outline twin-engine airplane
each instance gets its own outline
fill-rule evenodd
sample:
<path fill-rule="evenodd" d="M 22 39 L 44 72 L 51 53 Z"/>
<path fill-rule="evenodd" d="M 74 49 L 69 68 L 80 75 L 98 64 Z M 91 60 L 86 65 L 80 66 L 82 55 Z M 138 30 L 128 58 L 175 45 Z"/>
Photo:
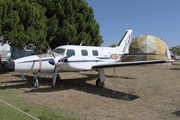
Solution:
<path fill-rule="evenodd" d="M 102 47 L 82 46 L 68 45 L 60 46 L 56 48 L 48 54 L 34 55 L 21 58 L 12 61 L 5 66 L 8 69 L 13 71 L 24 72 L 29 72 L 36 73 L 35 81 L 33 82 L 33 86 L 37 88 L 38 88 L 40 84 L 37 78 L 37 76 L 44 75 L 52 75 L 53 77 L 53 87 L 57 81 L 55 80 L 59 77 L 58 72 L 65 72 L 84 71 L 88 71 L 95 70 L 99 71 L 99 77 L 96 82 L 96 86 L 102 87 L 104 84 L 105 79 L 104 68 L 113 67 L 128 66 L 137 65 L 148 64 L 161 63 L 172 62 L 172 60 L 164 60 L 144 61 L 124 62 L 120 62 L 120 60 L 125 56 L 123 55 L 128 55 L 129 51 L 130 43 L 131 42 L 132 30 L 127 30 L 123 37 L 117 46 L 117 47 L 113 48 L 109 47 Z"/>

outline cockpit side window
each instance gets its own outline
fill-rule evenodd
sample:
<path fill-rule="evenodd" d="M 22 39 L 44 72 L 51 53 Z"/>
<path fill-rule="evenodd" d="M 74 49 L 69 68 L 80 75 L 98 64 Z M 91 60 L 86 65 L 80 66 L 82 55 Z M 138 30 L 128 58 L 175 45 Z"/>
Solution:
<path fill-rule="evenodd" d="M 59 48 L 56 49 L 52 51 L 56 53 L 58 54 L 63 55 L 64 55 L 65 49 Z"/>
<path fill-rule="evenodd" d="M 92 50 L 93 56 L 98 56 L 98 51 L 96 50 Z"/>
<path fill-rule="evenodd" d="M 66 55 L 75 55 L 75 51 L 72 49 L 68 49 Z"/>
<path fill-rule="evenodd" d="M 88 56 L 88 54 L 87 50 L 81 50 L 82 57 L 83 56 Z"/>

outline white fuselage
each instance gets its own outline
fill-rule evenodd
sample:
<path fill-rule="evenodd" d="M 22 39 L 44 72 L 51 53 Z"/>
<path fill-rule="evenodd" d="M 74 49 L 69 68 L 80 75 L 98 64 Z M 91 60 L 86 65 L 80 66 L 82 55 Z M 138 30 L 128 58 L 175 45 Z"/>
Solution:
<path fill-rule="evenodd" d="M 47 54 L 35 55 L 21 58 L 14 60 L 15 66 L 15 71 L 24 72 L 33 72 L 38 73 L 36 72 L 49 73 L 53 73 L 54 71 L 55 66 L 57 66 L 59 69 L 58 71 L 62 72 L 73 71 L 83 71 L 92 70 L 92 66 L 96 64 L 110 63 L 114 63 L 120 60 L 123 53 L 116 48 L 106 47 L 100 47 L 82 46 L 66 45 L 64 46 L 60 46 L 53 50 L 53 52 L 55 56 L 55 58 L 54 58 L 52 54 Z M 59 59 L 63 58 L 68 55 L 69 55 L 72 54 L 72 57 L 68 58 L 67 60 L 60 63 L 61 64 L 58 63 L 54 65 L 49 64 L 49 62 L 51 59 Z"/>
<path fill-rule="evenodd" d="M 129 53 L 130 41 L 131 43 L 132 30 L 128 29 L 120 41 L 115 48 L 109 47 L 100 47 L 86 46 L 66 45 L 55 48 L 53 51 L 50 50 L 49 54 L 46 54 L 36 55 L 20 58 L 13 61 L 12 61 L 5 66 L 5 68 L 12 71 L 36 73 L 35 81 L 33 82 L 33 86 L 37 88 L 40 85 L 37 79 L 37 76 L 44 75 L 52 75 L 53 77 L 53 86 L 55 85 L 56 81 L 57 78 L 58 80 L 58 71 L 61 72 L 85 71 L 92 70 L 97 70 L 99 73 L 99 77 L 96 82 L 96 85 L 102 87 L 104 84 L 105 79 L 104 68 L 111 67 L 123 66 L 128 65 L 132 65 L 141 64 L 136 62 L 134 63 L 116 63 L 116 62 L 121 60 L 122 56 L 122 55 L 127 54 Z"/>

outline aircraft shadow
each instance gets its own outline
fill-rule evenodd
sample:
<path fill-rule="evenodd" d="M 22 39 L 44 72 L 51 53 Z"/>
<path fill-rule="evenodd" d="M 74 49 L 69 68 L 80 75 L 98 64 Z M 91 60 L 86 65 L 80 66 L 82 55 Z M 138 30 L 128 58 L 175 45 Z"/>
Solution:
<path fill-rule="evenodd" d="M 52 85 L 52 78 L 50 78 L 38 77 L 39 83 L 40 81 L 41 86 L 50 86 L 45 88 L 41 87 L 37 89 L 32 89 L 29 91 L 25 91 L 26 93 L 33 92 L 47 92 L 60 91 L 60 92 L 68 89 L 72 89 L 85 92 L 88 93 L 98 95 L 109 98 L 122 100 L 127 101 L 132 101 L 140 97 L 138 96 L 126 93 L 121 92 L 114 90 L 114 97 L 112 97 L 113 94 L 113 90 L 105 87 L 100 88 L 98 87 L 93 84 L 86 83 L 86 81 L 92 80 L 92 78 L 96 77 L 97 79 L 97 75 L 93 75 L 95 76 L 91 76 L 91 78 L 84 77 L 84 78 L 67 79 L 59 80 L 56 81 L 56 85 L 53 87 L 48 85 Z M 3 82 L 1 83 L 18 83 L 14 85 L 1 86 L 0 89 L 13 88 L 32 88 L 32 83 L 34 76 L 30 76 L 26 75 L 27 76 L 23 76 L 27 79 L 25 80 L 18 80 Z M 20 77 L 21 79 L 21 75 L 13 75 L 16 77 Z M 87 76 L 89 76 L 88 73 Z"/>
<path fill-rule="evenodd" d="M 178 117 L 180 117 L 180 110 L 176 111 L 170 114 L 177 116 Z"/>
<path fill-rule="evenodd" d="M 180 70 L 180 68 L 170 68 L 170 70 Z"/>
<path fill-rule="evenodd" d="M 123 76 L 119 76 L 115 75 L 116 76 L 112 75 L 105 75 L 105 77 L 113 78 L 116 77 L 114 78 L 127 79 L 135 79 L 137 78 Z M 83 73 L 82 75 L 84 75 L 88 77 L 88 78 L 91 77 L 95 79 L 96 78 L 98 78 L 98 75 L 92 74 L 87 74 Z"/>

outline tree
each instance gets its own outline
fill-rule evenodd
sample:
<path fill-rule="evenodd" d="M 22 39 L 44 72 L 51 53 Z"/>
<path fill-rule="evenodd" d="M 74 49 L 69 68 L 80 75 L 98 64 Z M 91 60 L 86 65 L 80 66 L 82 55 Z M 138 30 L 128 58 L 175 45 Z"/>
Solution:
<path fill-rule="evenodd" d="M 0 36 L 4 37 L 3 42 L 9 41 L 9 44 L 16 47 L 21 48 L 25 47 L 30 48 L 34 48 L 34 45 L 36 50 L 44 48 L 46 45 L 46 43 L 50 43 L 50 47 L 54 48 L 60 45 L 68 44 L 66 43 L 79 45 L 83 41 L 83 45 L 100 46 L 103 42 L 102 35 L 101 37 L 99 30 L 100 26 L 99 25 L 94 18 L 94 12 L 92 7 L 88 7 L 88 3 L 83 0 L 1 0 L 0 5 Z"/>
<path fill-rule="evenodd" d="M 29 3 L 28 0 L 1 0 L 0 5 L 0 36 L 3 36 L 4 38 L 3 40 L 4 44 L 7 40 L 8 41 L 10 45 L 15 46 L 18 48 L 22 48 L 26 46 L 26 48 L 32 49 L 35 45 L 36 46 L 35 49 L 42 49 L 46 43 L 46 39 L 47 33 L 48 28 L 46 24 L 47 20 L 45 13 L 46 10 L 40 5 L 36 3 Z"/>
<path fill-rule="evenodd" d="M 116 47 L 118 45 L 112 44 L 112 45 L 108 47 Z"/>
<path fill-rule="evenodd" d="M 176 45 L 177 46 L 171 47 L 171 49 L 174 55 L 180 55 L 180 46 Z"/>
<path fill-rule="evenodd" d="M 53 49 L 54 48 L 60 45 L 64 45 L 68 43 L 71 44 L 78 45 L 83 41 L 84 46 L 85 45 L 96 46 L 100 46 L 103 42 L 102 36 L 98 34 L 100 34 L 99 30 L 100 26 L 99 25 L 94 18 L 94 12 L 92 8 L 93 7 L 88 7 L 88 3 L 86 1 L 82 0 L 45 0 L 47 1 L 42 0 L 38 0 L 35 2 L 37 2 L 42 6 L 44 6 L 47 10 L 45 14 L 49 20 L 53 15 L 55 18 L 51 20 L 58 20 L 58 26 L 56 31 L 54 34 L 53 39 L 46 38 L 49 42 L 50 40 L 50 45 Z"/>

